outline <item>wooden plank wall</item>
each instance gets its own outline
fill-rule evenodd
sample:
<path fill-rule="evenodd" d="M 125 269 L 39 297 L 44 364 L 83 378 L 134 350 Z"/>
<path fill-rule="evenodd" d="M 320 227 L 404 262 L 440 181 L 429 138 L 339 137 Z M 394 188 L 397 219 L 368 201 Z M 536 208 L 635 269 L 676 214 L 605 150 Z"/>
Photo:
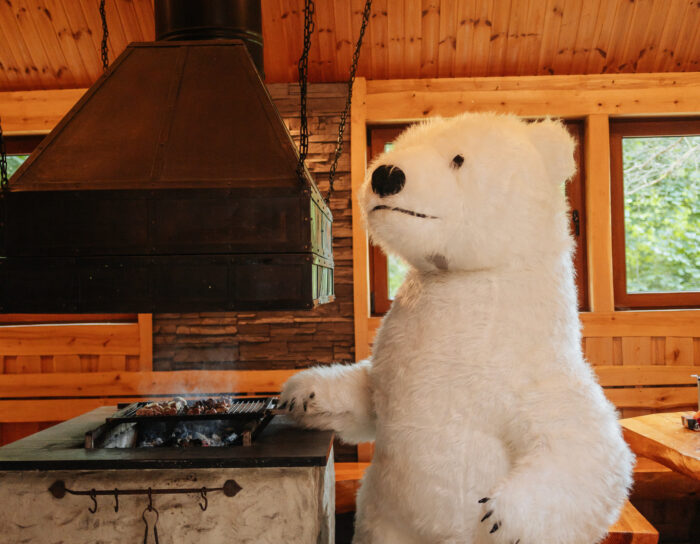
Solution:
<path fill-rule="evenodd" d="M 676 411 L 697 409 L 698 398 L 694 380 L 690 375 L 700 373 L 700 337 L 650 336 L 596 336 L 583 338 L 583 349 L 585 357 L 595 367 L 608 397 L 619 408 L 622 417 L 631 417 L 657 412 Z"/>
<path fill-rule="evenodd" d="M 75 374 L 75 383 L 81 383 L 80 374 L 113 371 L 148 371 L 152 369 L 152 327 L 150 314 L 139 314 L 137 322 L 118 323 L 10 325 L 0 326 L 0 374 L 8 375 Z M 21 418 L 17 421 L 0 421 L 0 444 L 8 443 L 52 425 L 52 421 L 32 421 L 22 422 Z M 61 395 L 57 391 L 53 396 Z"/>

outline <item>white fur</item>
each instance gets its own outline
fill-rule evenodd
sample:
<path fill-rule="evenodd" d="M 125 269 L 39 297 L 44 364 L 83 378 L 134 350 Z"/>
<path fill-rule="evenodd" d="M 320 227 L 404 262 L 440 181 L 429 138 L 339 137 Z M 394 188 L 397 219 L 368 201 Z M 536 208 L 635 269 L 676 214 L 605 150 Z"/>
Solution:
<path fill-rule="evenodd" d="M 307 370 L 293 377 L 284 388 L 281 401 L 294 404 L 291 414 L 306 426 L 337 430 L 346 442 L 376 439 L 376 451 L 358 495 L 355 544 L 430 544 L 439 543 L 497 544 L 594 544 L 617 518 L 631 483 L 632 454 L 622 439 L 614 408 L 605 398 L 582 354 L 565 200 L 561 185 L 574 173 L 573 142 L 561 123 L 549 120 L 530 124 L 511 116 L 468 114 L 451 119 L 437 119 L 412 127 L 398 138 L 393 149 L 374 160 L 359 197 L 369 231 L 376 243 L 410 263 L 410 271 L 378 333 L 371 361 Z M 400 167 L 407 178 L 402 192 L 382 198 L 371 192 L 371 173 L 380 164 Z M 378 204 L 410 210 L 436 218 L 421 218 L 386 209 L 374 210 Z M 466 159 L 460 169 L 450 165 L 457 153 Z"/>

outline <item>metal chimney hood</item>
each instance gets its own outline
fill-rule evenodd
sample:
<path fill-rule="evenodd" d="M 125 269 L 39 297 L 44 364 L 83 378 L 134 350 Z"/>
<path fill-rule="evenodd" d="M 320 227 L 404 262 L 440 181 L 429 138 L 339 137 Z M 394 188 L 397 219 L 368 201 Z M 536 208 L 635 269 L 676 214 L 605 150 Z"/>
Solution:
<path fill-rule="evenodd" d="M 131 44 L 54 129 L 10 181 L 1 199 L 0 312 L 181 312 L 309 308 L 333 299 L 333 264 L 331 248 L 331 214 L 306 169 L 301 181 L 297 173 L 298 152 L 269 95 L 247 48 L 262 62 L 259 0 L 156 0 L 157 34 L 163 41 Z"/>

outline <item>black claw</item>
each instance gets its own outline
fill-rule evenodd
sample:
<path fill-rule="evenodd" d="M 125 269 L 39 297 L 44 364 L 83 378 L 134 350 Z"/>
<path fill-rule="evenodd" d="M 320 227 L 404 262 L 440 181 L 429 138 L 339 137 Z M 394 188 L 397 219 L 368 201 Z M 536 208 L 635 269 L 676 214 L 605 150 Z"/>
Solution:
<path fill-rule="evenodd" d="M 492 515 L 493 511 L 492 509 L 485 514 L 481 520 L 481 522 L 485 521 L 487 519 Z"/>
<path fill-rule="evenodd" d="M 481 499 L 478 502 L 482 504 L 485 503 L 491 499 L 489 497 L 485 497 Z"/>
<path fill-rule="evenodd" d="M 491 534 L 495 532 L 499 529 L 500 525 L 500 522 L 496 522 L 498 523 L 495 523 L 489 533 Z"/>
<path fill-rule="evenodd" d="M 295 399 L 292 399 L 289 405 L 289 411 L 291 412 L 293 410 L 295 403 Z"/>
<path fill-rule="evenodd" d="M 303 405 L 303 409 L 305 413 L 307 410 L 307 401 L 304 401 Z"/>
<path fill-rule="evenodd" d="M 313 399 L 315 396 L 315 392 L 311 392 L 309 396 L 310 399 Z"/>

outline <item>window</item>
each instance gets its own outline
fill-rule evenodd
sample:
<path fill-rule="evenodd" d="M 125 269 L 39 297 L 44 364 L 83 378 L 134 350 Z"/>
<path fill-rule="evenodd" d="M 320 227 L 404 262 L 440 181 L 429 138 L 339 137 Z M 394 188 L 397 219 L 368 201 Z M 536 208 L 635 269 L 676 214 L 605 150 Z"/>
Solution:
<path fill-rule="evenodd" d="M 574 256 L 579 310 L 584 311 L 588 310 L 588 287 L 586 261 L 585 218 L 585 197 L 583 180 L 585 176 L 583 170 L 584 163 L 582 149 L 584 133 L 584 123 L 580 121 L 567 121 L 566 126 L 578 144 L 575 153 L 577 172 L 573 179 L 565 187 L 571 210 L 571 232 L 574 234 L 577 246 Z M 388 311 L 394 296 L 407 271 L 407 265 L 395 256 L 387 256 L 377 247 L 370 244 L 369 249 L 371 311 L 372 315 L 381 315 Z M 368 128 L 368 155 L 370 160 L 386 150 L 390 149 L 391 143 L 408 125 L 372 127 Z"/>
<path fill-rule="evenodd" d="M 5 140 L 7 156 L 8 172 L 8 177 L 11 177 L 24 162 L 32 151 L 36 148 L 43 138 L 43 136 L 6 136 Z"/>
<path fill-rule="evenodd" d="M 700 119 L 653 119 L 611 121 L 611 187 L 613 250 L 613 275 L 616 309 L 700 307 Z"/>

